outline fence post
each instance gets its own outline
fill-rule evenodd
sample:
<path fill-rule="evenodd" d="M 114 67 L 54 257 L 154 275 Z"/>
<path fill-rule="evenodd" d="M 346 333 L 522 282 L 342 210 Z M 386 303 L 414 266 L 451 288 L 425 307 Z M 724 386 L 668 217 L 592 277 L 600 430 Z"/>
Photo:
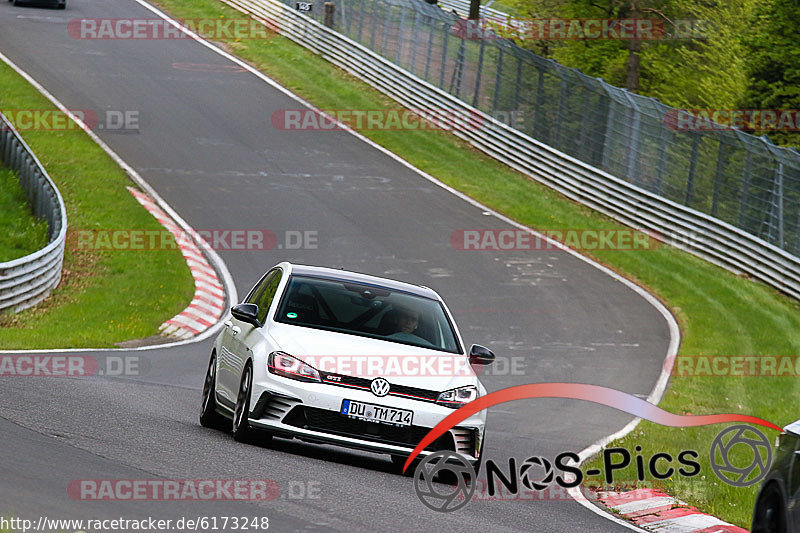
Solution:
<path fill-rule="evenodd" d="M 390 4 L 386 4 L 386 16 L 383 28 L 383 37 L 381 49 L 381 55 L 387 56 L 386 52 L 389 32 L 391 21 L 391 11 L 392 7 Z"/>
<path fill-rule="evenodd" d="M 397 33 L 396 48 L 395 60 L 394 63 L 402 66 L 401 61 L 403 42 L 402 36 L 405 32 L 404 33 L 405 25 L 405 17 L 406 11 L 405 7 L 400 6 L 400 11 L 401 15 Z"/>
<path fill-rule="evenodd" d="M 769 230 L 769 236 L 770 240 L 774 240 L 773 229 L 777 229 L 777 241 L 780 248 L 784 248 L 784 186 L 783 182 L 784 174 L 784 169 L 781 154 L 777 151 L 775 146 L 765 134 L 760 140 L 766 145 L 767 149 L 772 156 L 776 164 L 775 175 L 770 201 L 771 205 L 769 215 L 770 219 Z"/>
<path fill-rule="evenodd" d="M 721 179 L 722 179 L 722 169 L 724 165 L 724 151 L 725 143 L 721 140 L 719 140 L 718 154 L 715 171 L 715 176 L 713 185 L 712 202 L 711 215 L 716 217 L 717 213 L 718 198 Z"/>
<path fill-rule="evenodd" d="M 696 166 L 697 153 L 700 141 L 700 134 L 696 133 L 693 133 L 692 148 L 690 159 L 690 166 L 687 181 L 687 186 L 684 204 L 689 207 L 692 199 L 693 189 L 694 174 Z"/>
<path fill-rule="evenodd" d="M 357 11 L 358 13 L 358 27 L 357 42 L 362 43 L 362 35 L 364 15 L 364 5 L 367 0 L 360 0 L 359 7 Z"/>
<path fill-rule="evenodd" d="M 782 161 L 780 161 L 778 169 L 778 191 L 779 189 L 778 198 L 778 232 L 779 246 L 784 249 L 784 166 Z"/>
<path fill-rule="evenodd" d="M 428 50 L 425 63 L 425 67 L 424 78 L 426 81 L 430 81 L 429 76 L 429 70 L 432 51 L 434 39 L 434 30 L 436 23 L 431 17 L 429 27 L 429 35 Z"/>
<path fill-rule="evenodd" d="M 376 23 L 377 17 L 376 12 L 375 3 L 370 3 L 370 19 L 371 29 L 370 44 L 369 48 L 372 50 L 375 50 L 375 36 L 377 25 L 377 21 Z"/>
<path fill-rule="evenodd" d="M 325 2 L 324 7 L 324 20 L 323 22 L 326 27 L 330 28 L 334 28 L 335 6 L 333 2 Z"/>
<path fill-rule="evenodd" d="M 585 161 L 590 161 L 590 150 L 588 140 L 588 129 L 585 119 L 589 116 L 590 108 L 590 91 L 585 85 L 583 88 L 584 93 L 583 95 L 582 114 L 581 121 L 584 126 L 580 128 L 579 149 Z"/>
<path fill-rule="evenodd" d="M 496 114 L 501 86 L 502 80 L 502 74 L 504 51 L 503 47 L 499 46 L 498 64 L 496 73 L 492 111 L 493 115 Z"/>
<path fill-rule="evenodd" d="M 448 26 L 444 28 L 444 41 L 442 53 L 442 59 L 441 64 L 440 75 L 439 88 L 444 88 L 444 80 L 447 61 L 447 51 L 449 42 L 450 32 L 450 27 Z"/>
<path fill-rule="evenodd" d="M 563 116 L 565 113 L 564 109 L 568 95 L 567 94 L 567 87 L 568 87 L 565 73 L 560 73 L 564 75 L 561 79 L 559 87 L 559 95 L 556 120 L 556 125 L 554 133 L 550 138 L 552 145 L 562 150 L 566 149 L 560 140 L 561 138 L 562 125 L 565 121 Z"/>
<path fill-rule="evenodd" d="M 789 251 L 795 255 L 798 255 L 798 252 L 800 252 L 800 211 L 798 211 L 798 214 L 796 228 L 796 237 L 795 242 L 794 249 Z"/>
<path fill-rule="evenodd" d="M 544 72 L 542 69 L 538 69 L 538 79 L 535 106 L 535 111 L 533 127 L 534 135 L 538 138 L 538 134 L 542 123 L 542 119 L 541 115 L 543 114 L 542 106 L 544 98 Z"/>
<path fill-rule="evenodd" d="M 743 173 L 743 178 L 742 187 L 740 195 L 740 202 L 738 222 L 738 227 L 745 230 L 746 224 L 745 218 L 748 206 L 750 181 L 752 166 L 751 152 L 749 148 L 743 133 L 737 130 L 735 130 L 736 135 L 742 146 L 745 151 L 745 159 Z"/>
<path fill-rule="evenodd" d="M 608 84 L 606 84 L 602 79 L 597 78 L 606 93 L 608 102 L 608 112 L 603 145 L 603 153 L 601 161 L 601 168 L 610 172 L 611 168 L 610 162 L 613 157 L 612 151 L 613 147 L 612 139 L 614 134 L 614 122 L 616 118 L 616 111 L 615 106 L 617 105 L 616 101 L 611 95 Z"/>
<path fill-rule="evenodd" d="M 410 59 L 409 69 L 412 73 L 416 73 L 415 67 L 416 62 L 417 50 L 418 39 L 417 39 L 419 32 L 419 12 L 415 10 L 414 14 L 413 33 L 411 46 Z"/>
<path fill-rule="evenodd" d="M 629 146 L 627 161 L 627 171 L 628 179 L 633 183 L 638 183 L 636 168 L 638 162 L 638 158 L 640 133 L 641 111 L 637 103 L 629 91 L 625 90 L 623 92 L 631 106 L 633 114 L 633 119 L 631 123 L 630 145 Z"/>
<path fill-rule="evenodd" d="M 662 127 L 660 131 L 659 142 L 659 147 L 656 176 L 657 176 L 656 190 L 658 194 L 662 194 L 663 190 L 663 177 L 664 167 L 666 163 L 667 151 L 666 149 L 671 135 L 669 128 Z"/>
<path fill-rule="evenodd" d="M 450 87 L 449 91 L 459 98 L 460 96 L 463 68 L 465 60 L 465 39 L 460 38 L 459 50 L 457 56 L 456 62 L 451 79 Z"/>
<path fill-rule="evenodd" d="M 515 89 L 513 110 L 517 112 L 519 105 L 519 100 L 521 84 L 522 70 L 522 58 L 516 55 L 517 61 L 517 67 L 515 85 Z"/>
<path fill-rule="evenodd" d="M 480 46 L 478 62 L 476 76 L 476 80 L 473 99 L 472 107 L 478 108 L 479 102 L 479 97 L 481 82 L 481 78 L 483 66 L 485 49 L 485 39 L 481 37 L 480 42 Z"/>

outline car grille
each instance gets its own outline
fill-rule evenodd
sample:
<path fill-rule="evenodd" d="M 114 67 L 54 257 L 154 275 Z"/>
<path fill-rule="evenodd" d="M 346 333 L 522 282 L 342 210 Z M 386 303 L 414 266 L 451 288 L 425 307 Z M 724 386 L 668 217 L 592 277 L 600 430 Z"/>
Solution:
<path fill-rule="evenodd" d="M 395 384 L 390 382 L 390 390 L 389 395 L 399 396 L 427 402 L 435 402 L 442 391 L 437 391 Z M 321 376 L 324 383 L 331 385 L 353 388 L 364 390 L 370 390 L 372 379 L 363 378 L 339 374 L 321 372 Z"/>
<path fill-rule="evenodd" d="M 462 428 L 456 427 L 450 430 L 455 442 L 455 451 L 464 454 L 477 456 L 476 449 L 476 436 L 477 430 L 468 428 Z"/>
<path fill-rule="evenodd" d="M 251 414 L 254 419 L 260 419 L 280 420 L 290 411 L 292 407 L 300 403 L 300 401 L 268 392 L 264 392 L 257 403 Z"/>
<path fill-rule="evenodd" d="M 297 406 L 284 418 L 283 423 L 297 427 L 305 428 L 315 431 L 393 445 L 415 447 L 432 428 L 417 426 L 410 426 L 400 427 L 352 419 L 334 411 L 304 406 Z M 452 434 L 448 431 L 425 449 L 430 451 L 455 450 L 455 445 Z"/>

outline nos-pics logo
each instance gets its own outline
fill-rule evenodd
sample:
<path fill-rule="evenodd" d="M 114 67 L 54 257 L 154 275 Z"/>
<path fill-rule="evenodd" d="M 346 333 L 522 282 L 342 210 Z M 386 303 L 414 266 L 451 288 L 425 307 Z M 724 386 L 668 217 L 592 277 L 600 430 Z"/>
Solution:
<path fill-rule="evenodd" d="M 748 425 L 736 425 L 724 429 L 712 441 L 709 456 L 711 468 L 720 480 L 729 485 L 737 487 L 748 487 L 761 481 L 768 474 L 772 459 L 772 449 L 767 437 L 760 431 Z M 414 485 L 417 496 L 427 507 L 439 512 L 452 512 L 465 506 L 475 496 L 477 476 L 472 463 L 456 452 L 440 451 L 428 455 L 417 466 L 414 473 Z M 523 462 L 518 472 L 509 472 L 514 481 L 506 484 L 518 488 L 517 478 L 530 490 L 545 490 L 554 481 L 564 488 L 570 488 L 581 485 L 584 473 L 576 467 L 578 456 L 572 452 L 566 452 L 559 455 L 554 469 L 550 461 L 542 457 L 532 457 Z M 692 477 L 700 473 L 700 464 L 688 459 L 681 459 L 685 466 L 694 467 L 680 473 Z M 736 447 L 738 457 L 752 457 L 749 465 L 735 464 L 731 459 L 731 452 Z M 664 458 L 667 454 L 660 453 L 654 455 L 649 463 L 651 476 L 662 477 L 653 473 L 656 458 Z M 627 455 L 626 464 L 613 464 L 614 469 L 621 469 L 630 464 L 630 454 L 624 449 L 611 449 L 624 451 Z M 637 460 L 639 479 L 644 479 L 644 461 Z M 557 475 L 556 469 L 572 474 L 574 479 L 567 482 L 563 476 Z M 538 480 L 531 475 L 533 470 L 543 471 L 544 475 Z M 682 454 L 696 458 L 698 453 L 689 451 Z M 741 453 L 742 447 L 750 447 L 750 453 Z M 598 474 L 600 470 L 589 470 L 586 475 Z M 573 465 L 567 464 L 567 458 Z"/>

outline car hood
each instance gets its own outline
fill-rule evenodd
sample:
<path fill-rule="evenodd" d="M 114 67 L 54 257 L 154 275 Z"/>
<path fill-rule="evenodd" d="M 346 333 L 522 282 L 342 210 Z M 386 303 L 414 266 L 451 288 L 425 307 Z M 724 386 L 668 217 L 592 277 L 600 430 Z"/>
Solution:
<path fill-rule="evenodd" d="M 442 352 L 398 343 L 299 326 L 278 323 L 269 328 L 268 333 L 275 343 L 283 351 L 300 359 L 322 371 L 371 379 L 383 377 L 391 383 L 431 390 L 442 391 L 466 385 L 479 385 L 475 374 L 465 355 Z"/>

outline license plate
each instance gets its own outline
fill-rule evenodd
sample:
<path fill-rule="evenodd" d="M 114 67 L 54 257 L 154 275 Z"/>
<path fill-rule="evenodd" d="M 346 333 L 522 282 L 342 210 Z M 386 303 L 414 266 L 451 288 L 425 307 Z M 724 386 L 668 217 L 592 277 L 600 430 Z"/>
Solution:
<path fill-rule="evenodd" d="M 384 424 L 400 426 L 410 426 L 413 418 L 413 411 L 348 400 L 343 400 L 340 413 L 351 418 Z"/>

